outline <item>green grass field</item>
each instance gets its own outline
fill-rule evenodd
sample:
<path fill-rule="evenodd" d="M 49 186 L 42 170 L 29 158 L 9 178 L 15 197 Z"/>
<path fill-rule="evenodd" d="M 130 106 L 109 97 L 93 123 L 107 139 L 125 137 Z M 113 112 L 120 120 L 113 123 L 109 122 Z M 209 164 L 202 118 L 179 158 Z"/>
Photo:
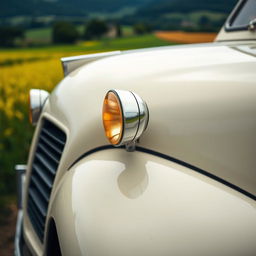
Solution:
<path fill-rule="evenodd" d="M 27 47 L 12 49 L 13 48 L 3 49 L 0 48 L 0 52 L 10 52 L 30 51 L 39 52 L 43 51 L 52 52 L 89 52 L 87 53 L 96 52 L 106 51 L 119 50 L 125 50 L 143 48 L 163 46 L 171 45 L 176 44 L 169 42 L 165 41 L 158 38 L 152 34 L 146 34 L 148 35 L 134 36 L 124 37 L 120 38 L 108 39 L 103 39 L 99 41 L 87 41 L 72 45 L 48 45 L 37 47 Z"/>
<path fill-rule="evenodd" d="M 44 28 L 38 28 L 30 29 L 26 30 L 25 35 L 26 40 L 29 42 L 39 43 L 44 44 L 49 44 L 51 41 L 51 35 L 52 31 L 51 27 L 48 27 Z M 134 36 L 133 30 L 131 26 L 122 26 L 122 33 L 124 37 Z M 77 25 L 76 27 L 80 35 L 82 35 L 84 32 L 84 25 Z"/>
<path fill-rule="evenodd" d="M 38 28 L 34 29 L 31 29 L 27 30 L 25 34 L 25 38 L 29 41 L 41 42 L 48 43 L 51 41 L 51 28 Z"/>

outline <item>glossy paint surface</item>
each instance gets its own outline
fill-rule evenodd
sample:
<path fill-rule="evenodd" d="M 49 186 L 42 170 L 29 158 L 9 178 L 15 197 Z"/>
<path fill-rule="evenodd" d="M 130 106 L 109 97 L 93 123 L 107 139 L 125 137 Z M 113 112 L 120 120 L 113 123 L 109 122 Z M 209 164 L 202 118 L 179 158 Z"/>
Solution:
<path fill-rule="evenodd" d="M 256 95 L 256 57 L 241 52 L 230 47 L 216 43 L 200 46 L 155 48 L 154 50 L 133 52 L 100 60 L 82 67 L 69 75 L 61 82 L 50 97 L 49 105 L 46 112 L 65 126 L 69 132 L 69 138 L 62 167 L 66 169 L 82 154 L 96 147 L 108 144 L 104 134 L 101 116 L 102 102 L 107 91 L 114 88 L 134 91 L 147 102 L 150 113 L 150 120 L 147 130 L 140 140 L 140 146 L 168 155 L 205 170 L 253 194 L 256 194 L 256 174 L 255 170 L 256 162 L 255 154 L 256 150 L 256 105 L 255 101 Z"/>
<path fill-rule="evenodd" d="M 252 40 L 256 40 L 256 32 L 254 31 L 244 30 L 246 31 L 232 31 L 230 32 L 226 31 L 224 27 L 223 27 L 219 33 L 216 39 L 215 40 L 220 42 L 223 41 L 235 41 Z"/>
<path fill-rule="evenodd" d="M 168 155 L 200 168 L 244 189 L 252 194 L 256 193 L 255 153 L 256 149 L 256 102 L 256 65 L 255 56 L 245 49 L 254 49 L 256 45 L 252 42 L 246 42 L 242 45 L 233 43 L 227 46 L 220 43 L 179 47 L 165 47 L 149 50 L 135 51 L 93 62 L 76 70 L 65 78 L 56 88 L 45 105 L 42 117 L 49 119 L 67 133 L 67 142 L 55 181 L 49 206 L 47 221 L 53 216 L 56 221 L 63 255 L 137 255 L 179 255 L 255 255 L 255 202 L 233 190 L 192 171 L 168 161 L 136 152 L 128 153 L 123 150 L 103 151 L 85 158 L 68 171 L 70 165 L 86 152 L 97 147 L 108 144 L 102 123 L 102 105 L 106 92 L 114 88 L 134 91 L 147 102 L 150 112 L 150 120 L 147 130 L 140 140 L 140 146 Z M 35 255 L 43 255 L 45 245 L 40 244 L 25 211 L 24 216 L 24 234 L 28 245 Z M 41 120 L 40 118 L 31 149 L 28 164 L 28 178 Z"/>
<path fill-rule="evenodd" d="M 249 199 L 219 183 L 188 169 L 166 160 L 140 152 L 129 153 L 121 149 L 113 149 L 98 152 L 89 156 L 78 163 L 68 172 L 64 176 L 60 186 L 53 198 L 53 206 L 51 213 L 57 223 L 57 227 L 63 255 L 84 255 L 93 256 L 104 255 L 108 256 L 130 255 L 139 256 L 162 255 L 233 255 L 255 255 L 256 249 L 255 239 L 256 235 L 256 206 L 254 201 Z"/>

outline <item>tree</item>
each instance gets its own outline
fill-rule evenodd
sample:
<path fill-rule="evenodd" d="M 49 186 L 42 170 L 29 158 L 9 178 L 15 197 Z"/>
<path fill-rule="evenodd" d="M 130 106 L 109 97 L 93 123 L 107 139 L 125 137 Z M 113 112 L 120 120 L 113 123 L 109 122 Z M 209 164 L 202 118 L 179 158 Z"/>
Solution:
<path fill-rule="evenodd" d="M 118 23 L 116 23 L 116 25 L 117 37 L 122 37 L 123 35 L 122 28 L 120 24 Z"/>
<path fill-rule="evenodd" d="M 93 19 L 89 21 L 85 27 L 84 36 L 85 39 L 91 39 L 95 38 L 99 39 L 108 31 L 108 27 L 105 21 L 97 19 Z"/>
<path fill-rule="evenodd" d="M 202 15 L 199 20 L 199 25 L 203 27 L 207 26 L 208 24 L 209 26 L 210 21 L 211 20 L 207 17 L 208 16 Z"/>
<path fill-rule="evenodd" d="M 134 33 L 140 35 L 148 33 L 150 33 L 152 29 L 151 28 L 148 24 L 140 23 L 135 24 L 133 25 L 133 29 Z"/>
<path fill-rule="evenodd" d="M 76 28 L 72 23 L 64 21 L 60 21 L 55 23 L 54 22 L 52 33 L 52 41 L 55 43 L 73 43 L 79 38 L 79 34 Z"/>
<path fill-rule="evenodd" d="M 18 39 L 23 39 L 24 37 L 24 29 L 23 29 L 19 27 L 0 27 L 0 45 L 6 47 L 11 47 L 15 45 L 15 40 Z"/>

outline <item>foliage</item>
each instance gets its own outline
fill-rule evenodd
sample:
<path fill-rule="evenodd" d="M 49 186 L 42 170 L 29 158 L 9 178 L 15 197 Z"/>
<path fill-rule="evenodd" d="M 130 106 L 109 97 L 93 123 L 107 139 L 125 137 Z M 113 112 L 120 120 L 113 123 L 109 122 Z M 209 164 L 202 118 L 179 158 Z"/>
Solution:
<path fill-rule="evenodd" d="M 138 12 L 138 15 L 144 16 L 148 16 L 153 17 L 161 15 L 165 13 L 175 12 L 188 13 L 196 11 L 202 11 L 209 10 L 215 12 L 229 13 L 234 6 L 237 1 L 235 0 L 213 0 L 215 1 L 209 0 L 189 0 L 191 1 L 183 0 L 161 0 L 159 1 L 154 1 L 145 6 L 142 6 Z"/>
<path fill-rule="evenodd" d="M 116 24 L 115 24 L 117 32 L 117 37 L 122 37 L 123 35 L 122 26 L 118 23 Z"/>
<path fill-rule="evenodd" d="M 52 35 L 52 39 L 53 43 L 60 43 L 64 44 L 73 43 L 80 37 L 76 28 L 72 23 L 64 21 L 58 21 L 60 22 L 56 22 L 53 26 Z"/>
<path fill-rule="evenodd" d="M 149 23 L 154 30 L 173 30 L 210 31 L 218 31 L 223 24 L 228 14 L 234 6 L 237 0 L 214 0 L 216 1 L 208 0 L 193 0 L 189 1 L 185 0 L 160 0 L 158 1 L 153 1 L 148 4 L 141 7 L 132 15 L 124 17 L 120 20 L 123 24 L 130 25 L 138 23 Z M 203 20 L 203 26 L 200 20 L 202 17 L 208 19 L 207 26 Z"/>
<path fill-rule="evenodd" d="M 15 189 L 14 168 L 15 163 L 22 163 L 26 162 L 31 136 L 33 130 L 28 121 L 27 111 L 28 109 L 28 92 L 30 88 L 43 88 L 47 90 L 52 90 L 53 86 L 61 79 L 62 73 L 57 59 L 46 59 L 28 62 L 24 61 L 22 64 L 18 64 L 3 66 L 1 67 L 0 82 L 0 135 L 0 150 L 1 154 L 0 163 L 0 192 L 5 193 L 12 191 Z M 11 54 L 11 57 L 16 58 L 22 58 L 24 53 L 16 54 Z M 34 55 L 25 53 L 24 58 L 31 59 Z M 1 54 L 1 61 L 8 58 L 7 54 Z"/>
<path fill-rule="evenodd" d="M 135 34 L 140 35 L 148 33 L 150 33 L 152 30 L 151 26 L 147 24 L 143 23 L 137 23 L 133 25 L 133 30 Z"/>
<path fill-rule="evenodd" d="M 31 42 L 36 42 L 41 43 L 46 42 L 50 43 L 52 35 L 52 28 L 50 27 L 41 27 L 43 28 L 39 28 L 27 29 L 25 33 L 25 37 L 26 41 Z"/>
<path fill-rule="evenodd" d="M 155 30 L 168 30 L 215 31 L 219 30 L 228 14 L 235 5 L 236 0 L 214 0 L 193 0 L 189 1 L 185 0 L 109 0 L 106 4 L 106 0 L 89 0 L 85 1 L 77 0 L 48 1 L 42 0 L 25 0 L 21 2 L 17 0 L 12 0 L 2 3 L 0 11 L 0 17 L 6 17 L 0 21 L 3 24 L 21 24 L 27 28 L 49 27 L 54 21 L 58 21 L 62 17 L 66 17 L 71 22 L 78 22 L 83 25 L 84 21 L 96 17 L 116 21 L 124 25 L 131 25 L 139 23 L 144 23 L 149 24 Z M 208 19 L 207 25 L 202 25 L 199 18 Z M 48 41 L 38 35 L 42 43 L 47 43 Z M 38 39 L 27 42 L 30 44 L 38 43 Z M 193 18 L 200 12 L 205 12 L 198 18 Z M 124 10 L 130 9 L 134 10 L 129 12 Z M 208 15 L 209 11 L 212 14 Z M 18 17 L 17 15 L 23 15 Z"/>
<path fill-rule="evenodd" d="M 84 38 L 87 39 L 95 39 L 93 38 L 99 39 L 108 31 L 108 27 L 106 22 L 102 20 L 96 19 L 92 19 L 86 24 L 84 34 Z"/>
<path fill-rule="evenodd" d="M 51 36 L 52 32 L 50 27 L 44 27 L 40 28 L 26 29 L 25 35 L 26 41 L 28 45 L 41 45 L 50 44 L 51 40 Z M 117 36 L 119 37 L 126 36 L 130 36 L 134 35 L 133 31 L 131 26 L 122 26 L 118 23 L 116 23 L 117 31 Z M 83 25 L 77 25 L 76 28 L 79 34 L 82 35 L 84 34 L 85 26 Z"/>
<path fill-rule="evenodd" d="M 15 16 L 26 15 L 35 16 L 50 15 L 73 16 L 86 15 L 87 12 L 95 11 L 100 12 L 104 12 L 108 11 L 112 12 L 121 8 L 125 6 L 139 6 L 142 4 L 150 2 L 151 0 L 96 0 L 88 0 L 84 1 L 78 0 L 64 0 L 60 1 L 46 0 L 10 0 L 8 1 L 2 1 L 0 11 L 0 17 Z"/>
<path fill-rule="evenodd" d="M 2 1 L 1 4 L 0 13 L 0 17 L 20 16 L 23 15 L 33 16 L 50 15 L 85 15 L 86 13 L 86 8 L 80 8 L 80 7 L 76 2 L 76 4 L 71 1 L 67 2 L 60 1 L 28 0 L 10 0 L 6 1 Z"/>
<path fill-rule="evenodd" d="M 22 28 L 18 27 L 0 27 L 0 46 L 9 47 L 11 47 L 15 45 L 15 40 L 19 38 L 23 38 L 24 36 L 24 31 Z"/>

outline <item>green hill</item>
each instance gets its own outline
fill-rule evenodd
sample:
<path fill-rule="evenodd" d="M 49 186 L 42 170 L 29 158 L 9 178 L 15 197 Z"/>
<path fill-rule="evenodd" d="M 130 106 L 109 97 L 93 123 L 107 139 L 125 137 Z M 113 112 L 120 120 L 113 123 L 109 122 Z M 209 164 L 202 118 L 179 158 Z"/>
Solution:
<path fill-rule="evenodd" d="M 135 14 L 124 18 L 122 21 L 124 24 L 145 23 L 150 25 L 153 29 L 162 30 L 175 30 L 198 31 L 218 31 L 223 24 L 228 15 L 234 7 L 237 1 L 237 0 L 190 0 L 159 0 L 144 5 L 139 8 Z"/>
<path fill-rule="evenodd" d="M 0 18 L 6 17 L 19 16 L 33 16 L 48 15 L 71 16 L 76 16 L 85 15 L 89 12 L 110 12 L 115 11 L 126 6 L 141 6 L 157 0 L 21 0 L 10 0 L 6 1 L 2 1 L 0 11 Z"/>
<path fill-rule="evenodd" d="M 234 6 L 237 1 L 238 0 L 224 0 L 226 1 L 220 0 L 184 0 L 160 0 L 158 1 L 152 2 L 143 6 L 138 10 L 137 15 L 148 16 L 157 15 L 161 15 L 167 13 L 173 12 L 186 13 L 197 11 L 208 11 L 226 13 L 230 13 L 230 12 Z"/>

